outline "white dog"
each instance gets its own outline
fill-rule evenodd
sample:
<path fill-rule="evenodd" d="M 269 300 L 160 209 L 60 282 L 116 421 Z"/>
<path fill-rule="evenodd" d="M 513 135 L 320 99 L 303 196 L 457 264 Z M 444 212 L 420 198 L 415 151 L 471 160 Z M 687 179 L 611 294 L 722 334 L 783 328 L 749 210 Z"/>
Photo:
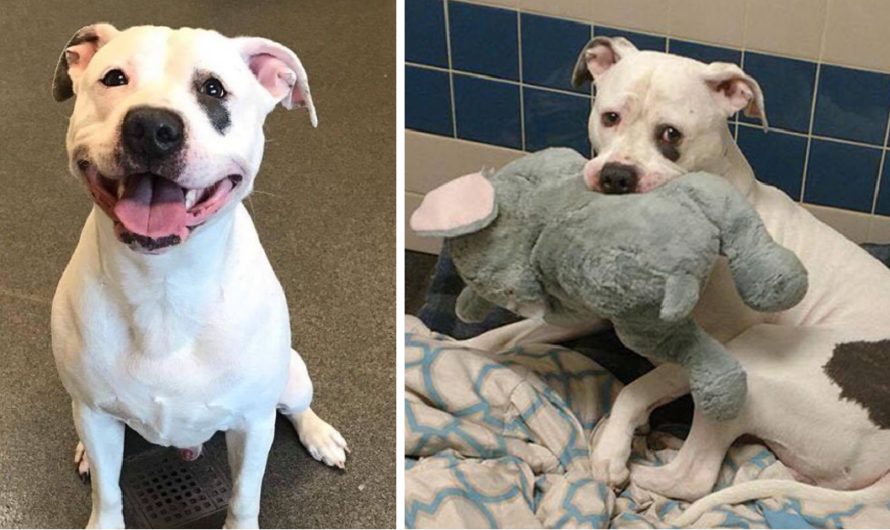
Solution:
<path fill-rule="evenodd" d="M 72 173 L 81 180 L 95 202 L 75 252 L 60 281 L 52 306 L 53 351 L 62 383 L 72 397 L 75 426 L 82 442 L 75 454 L 83 472 L 90 468 L 93 492 L 89 527 L 123 528 L 120 482 L 125 424 L 153 443 L 180 448 L 186 457 L 197 458 L 201 445 L 217 431 L 225 431 L 234 484 L 225 527 L 257 527 L 261 484 L 274 431 L 276 408 L 288 416 L 312 456 L 330 465 L 344 467 L 346 444 L 338 432 L 311 412 L 312 384 L 302 359 L 292 348 L 287 303 L 242 201 L 250 192 L 263 155 L 263 119 L 279 103 L 288 108 L 307 107 L 314 126 L 317 122 L 305 70 L 292 50 L 260 37 L 227 38 L 213 31 L 139 26 L 121 32 L 107 24 L 96 24 L 79 30 L 62 52 L 53 87 L 54 98 L 61 101 L 77 95 L 66 140 Z"/>
<path fill-rule="evenodd" d="M 716 424 L 696 412 L 689 436 L 675 460 L 663 467 L 627 467 L 634 430 L 647 422 L 651 410 L 690 391 L 681 369 L 665 363 L 627 386 L 618 396 L 608 422 L 596 432 L 592 454 L 594 477 L 616 486 L 628 480 L 671 498 L 695 500 L 711 492 L 728 446 L 744 433 L 760 437 L 802 482 L 839 490 L 871 489 L 849 493 L 863 498 L 890 494 L 890 459 L 890 271 L 866 252 L 818 220 L 778 189 L 759 183 L 730 135 L 726 119 L 742 109 L 766 122 L 762 92 L 756 81 L 734 64 L 704 63 L 664 53 L 640 52 L 624 38 L 599 38 L 592 40 L 583 51 L 574 74 L 576 84 L 592 78 L 598 91 L 589 122 L 590 137 L 598 155 L 585 167 L 585 179 L 592 189 L 609 193 L 646 192 L 689 171 L 706 171 L 725 176 L 751 201 L 774 238 L 798 255 L 809 271 L 810 290 L 800 305 L 780 314 L 759 314 L 740 301 L 724 262 L 717 267 L 695 313 L 698 322 L 740 360 L 748 374 L 748 399 L 742 414 L 734 420 Z M 554 342 L 589 330 L 562 330 L 533 319 L 489 332 L 467 342 L 473 347 L 496 349 L 520 342 Z M 787 491 L 816 495 L 815 488 L 792 482 L 765 481 L 715 494 L 713 502 L 746 500 Z M 676 525 L 687 524 L 706 508 L 702 504 Z"/>

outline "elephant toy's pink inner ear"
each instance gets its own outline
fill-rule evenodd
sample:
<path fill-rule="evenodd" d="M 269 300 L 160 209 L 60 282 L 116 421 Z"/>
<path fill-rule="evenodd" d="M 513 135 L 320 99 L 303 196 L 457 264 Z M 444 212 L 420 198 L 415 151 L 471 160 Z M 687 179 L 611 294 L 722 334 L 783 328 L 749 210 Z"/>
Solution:
<path fill-rule="evenodd" d="M 489 223 L 496 214 L 495 190 L 490 181 L 480 173 L 474 173 L 457 178 L 428 193 L 420 206 L 413 214 L 410 221 L 411 229 L 420 234 L 448 236 L 465 234 L 481 229 Z"/>

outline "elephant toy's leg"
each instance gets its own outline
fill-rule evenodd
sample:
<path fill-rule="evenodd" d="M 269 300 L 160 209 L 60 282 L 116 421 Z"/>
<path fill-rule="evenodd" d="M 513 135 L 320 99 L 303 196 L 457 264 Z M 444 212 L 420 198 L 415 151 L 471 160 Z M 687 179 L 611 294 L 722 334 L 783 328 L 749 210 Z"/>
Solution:
<path fill-rule="evenodd" d="M 498 306 L 481 297 L 469 287 L 465 287 L 460 294 L 456 304 L 455 311 L 458 318 L 464 322 L 471 323 L 482 322 L 491 311 Z"/>
<path fill-rule="evenodd" d="M 729 420 L 737 416 L 745 404 L 747 388 L 746 375 L 740 363 L 717 341 L 702 330 L 690 317 L 676 323 L 647 323 L 614 321 L 615 329 L 622 341 L 627 346 L 640 354 L 650 358 L 680 364 L 688 374 L 691 392 L 697 409 L 710 419 L 717 421 Z"/>
<path fill-rule="evenodd" d="M 738 291 L 745 303 L 755 310 L 763 312 L 774 312 L 786 310 L 798 304 L 806 294 L 808 287 L 807 271 L 794 253 L 775 242 L 769 234 L 758 214 L 743 196 L 733 192 L 727 194 L 724 201 L 706 201 L 715 207 L 707 214 L 719 229 L 721 241 L 721 253 L 726 256 Z"/>

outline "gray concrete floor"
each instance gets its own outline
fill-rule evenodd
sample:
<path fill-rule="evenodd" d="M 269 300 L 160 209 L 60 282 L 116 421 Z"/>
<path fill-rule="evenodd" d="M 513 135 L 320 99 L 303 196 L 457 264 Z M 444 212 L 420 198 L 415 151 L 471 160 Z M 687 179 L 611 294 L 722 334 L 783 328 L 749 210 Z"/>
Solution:
<path fill-rule="evenodd" d="M 61 48 L 79 27 L 105 20 L 121 28 L 143 24 L 209 27 L 230 35 L 261 35 L 293 47 L 307 68 L 321 122 L 314 131 L 304 111 L 277 110 L 266 122 L 266 156 L 252 200 L 252 212 L 267 252 L 288 295 L 296 347 L 307 362 L 315 384 L 315 410 L 341 430 L 353 450 L 345 472 L 329 469 L 311 459 L 287 424 L 280 421 L 264 484 L 260 524 L 266 527 L 392 527 L 395 523 L 396 342 L 395 337 L 395 3 L 390 0 L 321 0 L 248 2 L 225 0 L 142 2 L 33 1 L 4 3 L 0 31 L 7 45 L 0 57 L 0 334 L 0 527 L 83 527 L 89 515 L 90 491 L 75 476 L 72 460 L 76 440 L 68 397 L 58 381 L 51 353 L 49 331 L 50 303 L 57 281 L 75 246 L 91 201 L 65 170 L 64 135 L 72 103 L 56 104 L 50 96 L 50 82 Z M 127 456 L 151 448 L 130 435 Z M 221 455 L 223 441 L 217 436 L 208 448 Z"/>

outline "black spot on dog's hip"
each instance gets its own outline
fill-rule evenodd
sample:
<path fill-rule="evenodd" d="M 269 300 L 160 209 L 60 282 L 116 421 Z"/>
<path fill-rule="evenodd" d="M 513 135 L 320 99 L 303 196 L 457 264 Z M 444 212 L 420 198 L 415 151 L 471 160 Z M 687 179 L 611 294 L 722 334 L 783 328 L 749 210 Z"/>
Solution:
<path fill-rule="evenodd" d="M 890 339 L 872 342 L 862 341 L 836 344 L 832 357 L 823 367 L 824 373 L 841 388 L 841 399 L 853 401 L 867 410 L 871 422 L 881 429 L 890 429 Z"/>

